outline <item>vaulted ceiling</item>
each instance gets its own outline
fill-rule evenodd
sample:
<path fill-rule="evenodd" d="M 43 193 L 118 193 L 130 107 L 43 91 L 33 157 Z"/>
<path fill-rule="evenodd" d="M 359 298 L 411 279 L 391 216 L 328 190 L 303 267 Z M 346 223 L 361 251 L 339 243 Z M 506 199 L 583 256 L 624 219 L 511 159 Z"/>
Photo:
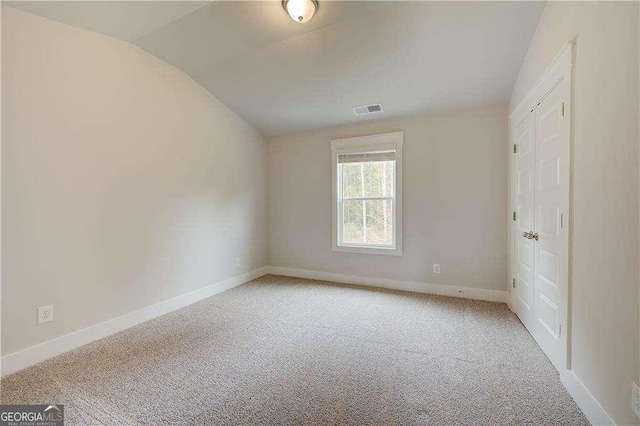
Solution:
<path fill-rule="evenodd" d="M 11 6 L 58 21 L 129 41 L 184 71 L 268 137 L 370 119 L 490 105 L 506 104 L 545 3 L 537 2 L 477 2 L 321 1 L 318 14 L 305 25 L 293 22 L 283 10 L 279 1 L 192 2 L 188 1 L 44 2 L 9 2 Z M 382 102 L 384 112 L 363 118 L 354 116 L 351 107 Z"/>

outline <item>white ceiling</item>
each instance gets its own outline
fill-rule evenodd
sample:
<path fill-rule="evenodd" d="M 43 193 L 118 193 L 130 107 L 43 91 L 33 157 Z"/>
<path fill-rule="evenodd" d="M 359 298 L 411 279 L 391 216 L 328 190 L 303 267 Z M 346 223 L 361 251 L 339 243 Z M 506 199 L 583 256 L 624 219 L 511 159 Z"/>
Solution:
<path fill-rule="evenodd" d="M 128 41 L 133 41 L 208 4 L 210 2 L 200 1 L 90 1 L 3 1 L 3 3 L 30 13 L 46 17 L 52 20 L 104 34 Z"/>
<path fill-rule="evenodd" d="M 11 2 L 11 6 L 55 20 L 130 41 L 184 71 L 268 137 L 370 119 L 490 105 L 506 104 L 545 3 L 537 2 L 474 2 L 320 1 L 319 12 L 309 23 L 294 23 L 282 9 L 280 1 L 190 2 L 186 1 L 100 2 Z M 378 102 L 383 104 L 384 112 L 368 117 L 354 117 L 351 107 Z"/>

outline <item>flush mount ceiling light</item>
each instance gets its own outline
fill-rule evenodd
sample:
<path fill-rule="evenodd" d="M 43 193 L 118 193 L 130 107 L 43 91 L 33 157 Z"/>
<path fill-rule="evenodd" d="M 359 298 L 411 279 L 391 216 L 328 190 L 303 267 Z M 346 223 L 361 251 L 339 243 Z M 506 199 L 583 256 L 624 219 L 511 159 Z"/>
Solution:
<path fill-rule="evenodd" d="M 309 21 L 313 17 L 316 12 L 318 8 L 318 2 L 315 0 L 283 0 L 282 5 L 284 9 L 291 18 L 293 20 L 299 23 L 303 23 Z"/>

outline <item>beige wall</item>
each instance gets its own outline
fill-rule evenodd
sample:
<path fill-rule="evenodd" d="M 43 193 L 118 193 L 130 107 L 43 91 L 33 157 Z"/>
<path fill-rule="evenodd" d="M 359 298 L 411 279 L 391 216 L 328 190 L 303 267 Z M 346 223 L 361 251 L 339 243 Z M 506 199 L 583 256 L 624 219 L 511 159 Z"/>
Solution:
<path fill-rule="evenodd" d="M 265 165 L 265 140 L 255 130 L 186 75 L 131 44 L 3 7 L 2 16 L 2 326 L 3 355 L 235 276 L 266 264 Z M 52 303 L 55 308 L 55 322 L 36 327 L 36 307 Z M 235 267 L 235 258 L 241 258 L 241 267 Z"/>
<path fill-rule="evenodd" d="M 506 290 L 507 157 L 506 108 L 497 107 L 410 118 L 383 120 L 271 139 L 266 146 L 260 134 L 184 74 L 130 44 L 2 7 L 2 355 L 6 354 L 268 264 L 276 266 L 500 290 Z M 566 41 L 577 36 L 574 113 L 574 187 L 572 332 L 574 372 L 618 424 L 638 423 L 630 408 L 630 382 L 640 378 L 639 297 L 639 208 L 638 3 L 548 3 L 510 99 L 513 109 Z M 331 180 L 329 139 L 404 130 L 404 257 L 390 257 L 331 252 Z M 54 303 L 56 321 L 39 327 L 34 324 L 37 306 Z M 441 263 L 442 274 L 431 274 L 431 263 Z M 268 213 L 269 259 L 265 238 Z M 266 210 L 265 176 L 270 199 Z"/>
<path fill-rule="evenodd" d="M 361 276 L 365 276 L 506 291 L 507 151 L 507 110 L 503 106 L 429 116 L 373 121 L 355 125 L 268 139 L 269 264 L 276 266 Z M 330 139 L 391 132 L 404 130 L 403 161 L 403 255 L 399 257 L 332 252 L 331 160 Z M 431 274 L 432 263 L 441 263 L 441 275 Z"/>
<path fill-rule="evenodd" d="M 639 206 L 638 127 L 639 113 L 638 2 L 548 2 L 513 91 L 511 107 L 515 107 L 564 44 L 577 36 L 574 89 L 573 202 L 573 294 L 571 299 L 572 311 L 572 362 L 574 372 L 614 420 L 620 424 L 637 424 L 639 420 L 631 411 L 631 382 L 639 378 L 639 270 Z"/>

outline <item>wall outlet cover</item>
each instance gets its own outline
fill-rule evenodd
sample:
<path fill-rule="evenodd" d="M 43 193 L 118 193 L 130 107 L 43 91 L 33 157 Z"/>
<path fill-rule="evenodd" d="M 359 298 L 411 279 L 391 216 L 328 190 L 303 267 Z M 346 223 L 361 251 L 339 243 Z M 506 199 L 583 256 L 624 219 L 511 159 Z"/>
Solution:
<path fill-rule="evenodd" d="M 46 305 L 48 306 L 39 307 L 37 311 L 38 314 L 37 319 L 37 325 L 42 324 L 53 321 L 54 317 L 53 305 Z"/>
<path fill-rule="evenodd" d="M 241 264 L 240 258 L 236 258 L 236 267 L 240 267 L 240 262 Z"/>
<path fill-rule="evenodd" d="M 440 274 L 440 264 L 433 264 L 433 273 L 436 274 Z"/>
<path fill-rule="evenodd" d="M 632 385 L 632 409 L 636 416 L 640 417 L 640 388 L 638 384 L 634 382 Z"/>

